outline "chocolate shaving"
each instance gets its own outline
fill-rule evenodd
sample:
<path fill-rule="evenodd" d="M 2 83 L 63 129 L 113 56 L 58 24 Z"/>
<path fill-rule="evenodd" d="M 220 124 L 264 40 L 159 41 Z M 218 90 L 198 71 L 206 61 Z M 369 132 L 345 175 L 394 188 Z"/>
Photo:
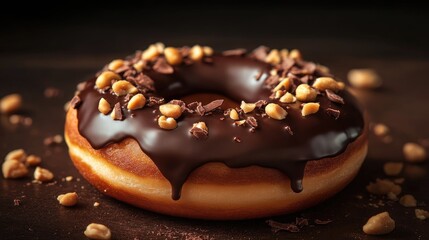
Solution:
<path fill-rule="evenodd" d="M 273 232 L 276 233 L 282 230 L 295 233 L 300 231 L 299 227 L 294 224 L 288 223 L 282 223 L 272 220 L 267 220 L 266 223 L 270 226 L 271 226 Z"/>
<path fill-rule="evenodd" d="M 233 140 L 238 143 L 241 143 L 241 139 L 238 137 L 234 137 Z"/>
<path fill-rule="evenodd" d="M 119 102 L 114 105 L 113 114 L 113 119 L 116 120 L 122 120 L 123 118 L 123 116 L 120 104 Z"/>
<path fill-rule="evenodd" d="M 190 52 L 190 47 L 186 46 L 185 46 L 181 48 L 180 47 L 179 51 L 184 58 L 188 56 Z"/>
<path fill-rule="evenodd" d="M 223 99 L 218 99 L 216 100 L 215 100 L 203 106 L 203 107 L 205 111 L 206 112 L 210 112 L 214 110 L 222 105 L 224 101 Z"/>
<path fill-rule="evenodd" d="M 331 108 L 328 108 L 325 110 L 328 115 L 332 117 L 336 120 L 339 118 L 340 114 L 340 110 L 335 109 Z"/>
<path fill-rule="evenodd" d="M 254 50 L 251 55 L 251 57 L 255 58 L 256 59 L 261 61 L 265 61 L 269 48 L 265 46 L 260 46 Z"/>
<path fill-rule="evenodd" d="M 328 89 L 325 90 L 327 98 L 331 101 L 336 103 L 345 104 L 344 99 L 340 96 L 336 94 L 332 91 Z"/>
<path fill-rule="evenodd" d="M 256 128 L 258 127 L 258 123 L 256 119 L 253 117 L 247 117 L 246 122 L 246 123 L 250 125 L 251 127 Z"/>
<path fill-rule="evenodd" d="M 154 82 L 149 76 L 142 74 L 144 73 L 140 73 L 134 78 L 128 78 L 126 79 L 133 82 L 140 88 L 147 89 L 151 91 L 155 91 Z"/>
<path fill-rule="evenodd" d="M 150 97 L 149 98 L 147 106 L 148 104 L 148 106 L 152 106 L 162 104 L 164 103 L 164 98 L 161 98 L 152 96 Z"/>
<path fill-rule="evenodd" d="M 174 71 L 173 67 L 166 62 L 165 58 L 158 58 L 158 59 L 153 66 L 153 69 L 157 72 L 163 74 L 172 74 Z"/>
<path fill-rule="evenodd" d="M 259 109 L 260 109 L 268 104 L 268 101 L 264 100 L 257 100 L 259 101 L 255 102 L 255 107 Z"/>
<path fill-rule="evenodd" d="M 228 108 L 228 109 L 224 111 L 223 115 L 225 116 L 229 116 L 232 109 L 233 108 Z"/>
<path fill-rule="evenodd" d="M 284 127 L 285 132 L 286 131 L 291 135 L 293 135 L 293 132 L 290 126 L 288 125 Z"/>
<path fill-rule="evenodd" d="M 300 80 L 302 83 L 306 83 L 307 84 L 311 79 L 312 81 L 312 76 L 310 75 L 304 75 L 304 76 L 300 78 Z"/>
<path fill-rule="evenodd" d="M 200 128 L 196 126 L 193 126 L 190 131 L 191 135 L 198 139 L 204 139 L 208 137 L 208 131 L 207 131 L 204 129 Z"/>
<path fill-rule="evenodd" d="M 206 113 L 205 109 L 202 105 L 201 102 L 196 106 L 195 111 L 198 115 L 202 116 Z"/>
<path fill-rule="evenodd" d="M 130 63 L 127 63 L 117 69 L 115 70 L 114 71 L 114 72 L 119 74 L 127 71 L 131 69 L 130 65 L 127 65 Z"/>
<path fill-rule="evenodd" d="M 189 110 L 186 106 L 185 102 L 184 102 L 181 100 L 174 99 L 169 102 L 169 103 L 173 104 L 178 105 L 181 107 L 181 112 L 184 112 L 185 110 Z"/>
<path fill-rule="evenodd" d="M 242 48 L 237 48 L 239 49 L 235 49 L 227 50 L 222 52 L 222 55 L 227 56 L 241 56 L 245 54 L 246 54 L 247 50 Z"/>
<path fill-rule="evenodd" d="M 316 70 L 317 66 L 315 63 L 311 62 L 303 62 L 305 63 L 301 63 L 302 69 L 302 73 L 306 74 L 313 75 Z"/>
<path fill-rule="evenodd" d="M 74 96 L 70 102 L 70 107 L 73 107 L 71 108 L 76 109 L 81 105 L 82 101 L 79 96 L 75 95 L 77 96 Z"/>
<path fill-rule="evenodd" d="M 333 221 L 329 219 L 325 220 L 315 219 L 314 222 L 315 224 L 320 225 L 324 225 L 328 224 L 332 222 Z"/>
<path fill-rule="evenodd" d="M 136 75 L 137 71 L 134 69 L 129 69 L 123 73 L 124 78 L 126 78 L 131 77 Z"/>
<path fill-rule="evenodd" d="M 283 71 L 284 69 L 284 72 L 288 72 L 295 64 L 295 60 L 294 60 L 290 58 L 286 58 L 282 60 L 281 67 Z"/>
<path fill-rule="evenodd" d="M 279 79 L 280 79 L 278 75 L 270 75 L 270 76 L 266 78 L 264 84 L 269 87 L 273 87 L 279 83 Z"/>
<path fill-rule="evenodd" d="M 255 74 L 255 78 L 258 82 L 264 73 L 264 71 L 263 70 L 259 70 L 257 74 L 256 76 Z"/>

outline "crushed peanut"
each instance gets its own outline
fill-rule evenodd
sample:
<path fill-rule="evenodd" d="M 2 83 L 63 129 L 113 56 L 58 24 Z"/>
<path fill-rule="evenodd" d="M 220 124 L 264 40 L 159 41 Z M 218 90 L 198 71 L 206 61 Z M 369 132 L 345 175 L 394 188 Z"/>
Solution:
<path fill-rule="evenodd" d="M 289 58 L 291 58 L 297 60 L 302 60 L 302 56 L 301 52 L 297 49 L 292 49 L 289 53 Z"/>
<path fill-rule="evenodd" d="M 275 64 L 279 64 L 281 60 L 279 51 L 276 49 L 272 49 L 266 57 L 265 60 L 265 62 L 275 65 Z"/>
<path fill-rule="evenodd" d="M 403 196 L 399 199 L 399 202 L 402 206 L 407 207 L 415 207 L 417 206 L 417 202 L 414 196 L 412 195 L 408 194 Z"/>
<path fill-rule="evenodd" d="M 138 109 L 143 108 L 146 103 L 146 99 L 144 95 L 142 94 L 136 94 L 138 95 L 134 95 L 130 100 L 127 105 L 127 109 L 131 110 L 135 110 Z"/>
<path fill-rule="evenodd" d="M 421 220 L 425 220 L 429 218 L 429 212 L 425 210 L 421 209 L 415 209 L 415 214 L 416 218 L 420 219 Z"/>
<path fill-rule="evenodd" d="M 97 207 L 101 204 L 98 202 L 94 202 L 93 206 L 96 207 Z"/>
<path fill-rule="evenodd" d="M 142 60 L 147 61 L 152 61 L 159 56 L 160 53 L 158 48 L 155 44 L 151 44 L 143 53 L 142 56 Z"/>
<path fill-rule="evenodd" d="M 112 89 L 114 93 L 118 96 L 123 96 L 129 94 L 134 94 L 138 92 L 138 90 L 134 85 L 129 82 L 125 80 L 121 80 L 116 82 L 112 85 Z"/>
<path fill-rule="evenodd" d="M 78 200 L 78 196 L 76 192 L 69 192 L 71 193 L 62 194 L 57 197 L 58 203 L 64 206 L 65 206 L 69 207 L 74 206 L 77 204 Z"/>
<path fill-rule="evenodd" d="M 176 119 L 180 117 L 182 113 L 182 111 L 181 106 L 180 106 L 176 104 L 167 103 L 159 106 L 159 111 L 165 116 L 169 118 L 172 118 Z"/>
<path fill-rule="evenodd" d="M 287 114 L 288 114 L 286 110 L 281 107 L 280 105 L 274 103 L 270 103 L 265 107 L 265 111 L 268 116 L 274 119 L 278 120 L 282 120 L 286 118 Z"/>
<path fill-rule="evenodd" d="M 378 214 L 371 217 L 363 227 L 363 231 L 367 234 L 372 235 L 380 235 L 387 234 L 391 232 L 395 229 L 395 222 L 390 216 L 388 212 L 385 212 Z"/>
<path fill-rule="evenodd" d="M 108 66 L 109 71 L 110 70 L 115 71 L 123 66 L 124 66 L 125 63 L 124 60 L 120 59 L 116 59 L 112 61 L 111 61 Z"/>
<path fill-rule="evenodd" d="M 281 49 L 280 51 L 280 55 L 282 59 L 283 59 L 287 58 L 289 54 L 289 50 L 287 49 Z"/>
<path fill-rule="evenodd" d="M 21 162 L 15 159 L 8 159 L 10 160 L 6 160 L 2 165 L 2 171 L 4 178 L 9 179 L 14 179 L 23 177 L 27 175 L 28 173 L 28 168 Z"/>
<path fill-rule="evenodd" d="M 199 61 L 204 57 L 204 53 L 203 49 L 200 45 L 196 45 L 194 46 L 190 49 L 189 56 L 191 59 L 195 61 Z"/>
<path fill-rule="evenodd" d="M 170 65 L 179 65 L 182 61 L 182 56 L 180 52 L 177 48 L 172 47 L 168 47 L 164 50 L 164 54 L 167 61 Z"/>
<path fill-rule="evenodd" d="M 112 109 L 111 105 L 109 103 L 106 99 L 102 98 L 99 100 L 98 109 L 99 111 L 105 115 L 107 115 Z"/>
<path fill-rule="evenodd" d="M 296 92 L 296 97 L 299 101 L 304 102 L 310 102 L 315 100 L 317 96 L 317 91 L 313 88 L 311 87 L 307 84 L 301 84 L 297 87 Z"/>
<path fill-rule="evenodd" d="M 109 228 L 104 225 L 95 223 L 90 223 L 92 224 L 89 224 L 84 232 L 85 236 L 91 239 L 107 240 L 111 239 L 111 232 Z"/>
<path fill-rule="evenodd" d="M 243 101 L 241 101 L 241 103 L 240 108 L 245 112 L 243 113 L 248 113 L 253 111 L 255 109 L 256 105 L 255 103 L 247 103 Z"/>
<path fill-rule="evenodd" d="M 39 167 L 36 167 L 35 171 L 34 172 L 34 179 L 41 182 L 46 182 L 51 181 L 54 177 L 53 173 L 47 169 Z"/>
<path fill-rule="evenodd" d="M 318 112 L 319 108 L 320 108 L 320 104 L 319 103 L 315 103 L 311 102 L 312 103 L 304 103 L 301 112 L 302 116 L 305 116 L 313 114 Z"/>
<path fill-rule="evenodd" d="M 403 153 L 407 161 L 415 163 L 425 161 L 427 156 L 425 148 L 424 148 L 420 145 L 416 143 L 408 142 L 410 143 L 406 143 L 403 147 Z"/>
<path fill-rule="evenodd" d="M 279 100 L 280 102 L 285 103 L 292 103 L 296 102 L 296 97 L 291 94 L 292 93 L 286 92 Z"/>
<path fill-rule="evenodd" d="M 109 71 L 106 71 L 102 73 L 97 77 L 95 84 L 98 89 L 107 89 L 110 87 L 113 80 L 119 80 L 120 78 L 121 77 L 117 74 L 113 72 Z"/>
<path fill-rule="evenodd" d="M 340 89 L 340 88 L 338 85 L 337 81 L 330 77 L 318 77 L 314 82 L 312 86 L 317 89 L 321 91 L 327 90 L 328 89 L 334 91 L 336 91 Z"/>
<path fill-rule="evenodd" d="M 235 121 L 234 124 L 238 126 L 241 126 L 246 123 L 246 120 L 238 120 L 240 121 Z"/>
<path fill-rule="evenodd" d="M 22 103 L 22 99 L 21 95 L 17 94 L 9 94 L 0 99 L 0 112 L 3 113 L 9 114 L 10 113 L 15 112 L 21 108 Z"/>
<path fill-rule="evenodd" d="M 214 51 L 211 47 L 207 46 L 204 46 L 203 48 L 203 52 L 205 56 L 212 56 L 214 52 Z"/>
<path fill-rule="evenodd" d="M 380 87 L 382 83 L 381 79 L 375 71 L 376 70 L 370 69 L 353 69 L 349 71 L 348 76 L 349 83 L 354 87 L 359 88 L 372 89 Z"/>
<path fill-rule="evenodd" d="M 390 192 L 395 193 L 393 194 L 398 195 L 400 194 L 402 190 L 401 186 L 397 185 L 393 182 L 387 179 L 376 179 L 376 182 L 374 183 L 372 182 L 366 187 L 367 191 L 371 193 L 371 194 L 380 195 L 385 195 L 389 193 Z"/>
<path fill-rule="evenodd" d="M 235 109 L 231 109 L 230 114 L 229 112 L 229 117 L 233 120 L 239 120 L 239 116 L 237 111 Z"/>
<path fill-rule="evenodd" d="M 197 122 L 199 123 L 194 123 L 193 126 L 193 128 L 198 128 L 204 130 L 206 132 L 208 132 L 208 128 L 205 122 Z"/>
<path fill-rule="evenodd" d="M 68 176 L 64 179 L 68 182 L 71 182 L 73 180 L 73 176 Z"/>
<path fill-rule="evenodd" d="M 17 160 L 21 162 L 23 162 L 27 156 L 26 152 L 22 149 L 17 149 L 10 151 L 5 157 L 5 161 L 13 159 Z"/>
<path fill-rule="evenodd" d="M 142 72 L 144 68 L 146 65 L 145 61 L 141 60 L 137 61 L 137 62 L 133 64 L 134 70 L 135 68 L 138 72 Z"/>
<path fill-rule="evenodd" d="M 401 162 L 388 162 L 383 165 L 383 169 L 386 175 L 389 176 L 396 176 L 400 174 L 403 168 L 404 164 Z"/>
<path fill-rule="evenodd" d="M 273 92 L 275 92 L 279 90 L 283 89 L 287 91 L 288 91 L 291 85 L 291 83 L 290 78 L 285 78 L 281 80 L 278 84 L 273 90 Z"/>
<path fill-rule="evenodd" d="M 31 166 L 36 166 L 40 164 L 41 162 L 41 158 L 39 156 L 33 155 L 29 155 L 25 160 L 26 165 Z"/>
<path fill-rule="evenodd" d="M 154 44 L 158 52 L 158 53 L 162 54 L 164 51 L 165 47 L 164 43 L 160 42 L 158 42 Z"/>
<path fill-rule="evenodd" d="M 385 136 L 390 132 L 390 129 L 385 125 L 381 123 L 379 123 L 374 125 L 373 130 L 375 135 L 380 137 Z"/>
<path fill-rule="evenodd" d="M 274 99 L 278 99 L 282 97 L 285 93 L 285 91 L 283 90 L 277 90 L 274 94 Z"/>
<path fill-rule="evenodd" d="M 162 129 L 171 130 L 176 128 L 177 127 L 177 123 L 175 119 L 171 117 L 161 116 L 158 119 L 158 124 Z"/>

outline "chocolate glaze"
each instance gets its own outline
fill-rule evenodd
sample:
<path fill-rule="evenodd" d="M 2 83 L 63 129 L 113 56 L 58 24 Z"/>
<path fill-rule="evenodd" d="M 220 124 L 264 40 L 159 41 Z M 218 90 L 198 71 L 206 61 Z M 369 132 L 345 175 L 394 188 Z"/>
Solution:
<path fill-rule="evenodd" d="M 170 131 L 161 129 L 155 120 L 160 114 L 157 105 L 130 112 L 123 107 L 123 112 L 125 117 L 123 121 L 113 121 L 109 115 L 105 116 L 97 110 L 98 101 L 102 96 L 112 105 L 118 101 L 124 106 L 124 97 L 118 97 L 108 93 L 101 93 L 94 88 L 95 79 L 91 79 L 79 95 L 83 102 L 78 110 L 79 131 L 96 150 L 129 137 L 134 138 L 139 144 L 141 148 L 153 161 L 172 186 L 172 199 L 179 199 L 182 186 L 191 172 L 198 167 L 210 162 L 221 162 L 232 168 L 244 167 L 255 165 L 279 170 L 290 178 L 292 189 L 296 192 L 302 191 L 303 172 L 307 161 L 311 159 L 319 159 L 337 155 L 344 151 L 348 144 L 358 137 L 364 126 L 363 116 L 352 96 L 344 90 L 338 93 L 345 101 L 344 105 L 331 102 L 322 94 L 317 97 L 321 109 L 318 113 L 305 117 L 301 116 L 299 103 L 283 105 L 289 115 L 282 121 L 274 120 L 254 112 L 245 115 L 255 117 L 259 126 L 251 132 L 248 127 L 233 125 L 234 121 L 227 117 L 223 120 L 219 119 L 224 116 L 221 111 L 203 116 L 186 112 L 178 119 L 178 127 Z M 271 66 L 263 62 L 239 56 L 223 56 L 215 55 L 211 63 L 198 62 L 188 65 L 183 64 L 174 68 L 174 73 L 169 75 L 147 70 L 145 73 L 155 80 L 156 94 L 169 100 L 176 99 L 192 93 L 205 92 L 222 94 L 236 101 L 256 102 L 261 99 L 269 100 L 270 90 L 264 87 L 264 80 L 269 74 Z M 193 124 L 203 120 L 209 128 L 209 136 L 204 139 L 197 139 L 189 132 Z M 337 120 L 325 112 L 327 108 L 339 109 L 341 113 Z M 284 129 L 289 125 L 293 135 Z M 264 72 L 258 81 L 255 76 L 259 75 Z M 237 136 L 242 142 L 233 141 Z"/>

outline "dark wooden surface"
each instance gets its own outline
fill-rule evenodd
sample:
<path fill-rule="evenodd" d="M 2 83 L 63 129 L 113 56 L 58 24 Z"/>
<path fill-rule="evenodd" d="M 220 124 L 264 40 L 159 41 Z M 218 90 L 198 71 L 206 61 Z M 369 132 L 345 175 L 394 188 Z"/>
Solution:
<path fill-rule="evenodd" d="M 16 92 L 24 96 L 23 114 L 34 119 L 31 127 L 11 125 L 5 115 L 0 115 L 0 158 L 4 157 L 11 149 L 22 148 L 43 158 L 42 166 L 52 170 L 56 176 L 54 184 L 32 184 L 30 176 L 20 180 L 6 180 L 0 177 L 0 239 L 82 239 L 85 226 L 92 222 L 103 223 L 111 228 L 114 239 L 429 239 L 428 222 L 415 219 L 413 208 L 405 208 L 396 203 L 377 197 L 371 197 L 364 188 L 369 182 L 379 177 L 383 178 L 382 165 L 385 161 L 403 161 L 401 146 L 406 141 L 427 141 L 429 137 L 428 76 L 429 60 L 427 22 L 424 10 L 397 7 L 385 9 L 378 8 L 353 10 L 337 8 L 310 9 L 298 6 L 277 5 L 269 8 L 263 7 L 217 6 L 209 10 L 204 6 L 169 7 L 155 6 L 146 7 L 142 4 L 135 8 L 103 8 L 84 11 L 77 15 L 71 10 L 61 13 L 40 12 L 18 17 L 10 12 L 2 16 L 0 39 L 0 96 Z M 190 45 L 196 43 L 211 45 L 217 50 L 239 47 L 253 48 L 262 43 L 272 47 L 300 48 L 306 58 L 328 65 L 336 75 L 344 79 L 350 68 L 367 67 L 376 69 L 385 81 L 382 89 L 375 91 L 357 91 L 356 93 L 366 107 L 373 122 L 383 122 L 392 128 L 393 143 L 385 144 L 371 134 L 369 154 L 357 178 L 343 191 L 331 199 L 313 208 L 291 215 L 271 218 L 281 222 L 290 222 L 300 216 L 308 218 L 311 224 L 315 219 L 332 219 L 332 223 L 322 226 L 307 226 L 298 233 L 281 232 L 273 233 L 263 219 L 230 222 L 193 220 L 170 217 L 135 208 L 100 194 L 80 176 L 70 161 L 65 143 L 48 147 L 43 145 L 43 138 L 63 133 L 64 117 L 63 104 L 72 97 L 76 84 L 88 78 L 111 59 L 125 56 L 155 41 L 162 41 L 170 45 Z M 413 194 L 423 209 L 429 210 L 423 204 L 429 202 L 427 188 L 429 184 L 428 164 L 406 165 L 402 176 L 406 178 L 402 192 Z M 370 215 L 388 210 L 398 225 L 390 235 L 379 237 L 366 236 L 360 229 Z M 61 207 L 56 200 L 56 195 L 74 190 L 81 196 L 78 206 L 71 208 Z M 48 87 L 61 89 L 59 97 L 45 98 L 43 92 Z M 65 182 L 60 179 L 70 175 L 75 177 L 73 181 Z M 383 201 L 384 206 L 374 207 L 369 204 Z M 14 206 L 14 198 L 21 201 L 20 206 Z M 99 208 L 92 207 L 95 201 L 101 202 Z"/>

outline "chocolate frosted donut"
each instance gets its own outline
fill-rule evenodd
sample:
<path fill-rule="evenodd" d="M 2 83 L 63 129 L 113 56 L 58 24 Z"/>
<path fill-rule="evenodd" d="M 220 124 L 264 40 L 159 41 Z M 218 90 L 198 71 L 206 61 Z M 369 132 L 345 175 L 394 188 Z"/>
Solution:
<path fill-rule="evenodd" d="M 171 215 L 209 219 L 242 219 L 289 213 L 311 206 L 331 196 L 346 186 L 358 172 L 367 150 L 367 126 L 364 117 L 355 100 L 344 88 L 344 84 L 335 80 L 326 67 L 302 60 L 301 54 L 297 50 L 287 51 L 260 47 L 249 53 L 242 49 L 215 53 L 208 47 L 164 48 L 162 44 L 155 44 L 124 60 L 114 60 L 92 79 L 79 85 L 66 119 L 65 134 L 72 160 L 84 177 L 105 194 L 143 208 Z"/>

